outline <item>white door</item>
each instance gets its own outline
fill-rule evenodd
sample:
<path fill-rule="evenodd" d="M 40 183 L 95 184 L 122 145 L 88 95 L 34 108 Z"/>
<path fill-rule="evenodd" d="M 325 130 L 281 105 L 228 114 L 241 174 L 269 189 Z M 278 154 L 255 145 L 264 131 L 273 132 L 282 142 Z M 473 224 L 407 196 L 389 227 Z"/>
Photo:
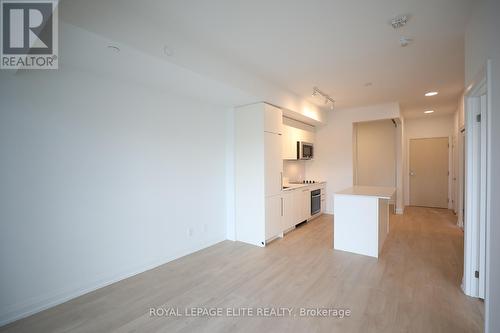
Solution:
<path fill-rule="evenodd" d="M 410 139 L 410 205 L 415 206 L 419 206 L 443 208 L 448 208 L 448 182 L 449 172 L 448 165 L 449 159 L 448 144 L 449 140 L 447 137 L 435 138 Z"/>
<path fill-rule="evenodd" d="M 486 122 L 486 96 L 482 95 L 468 98 L 468 112 L 466 136 L 467 145 L 466 148 L 466 170 L 465 207 L 465 243 L 470 245 L 470 251 L 466 251 L 466 258 L 464 268 L 464 274 L 469 276 L 466 286 L 466 293 L 471 296 L 485 299 L 486 247 L 486 221 L 487 203 L 486 196 L 488 183 L 486 179 L 487 173 L 486 163 L 487 149 L 486 145 L 487 141 Z"/>
<path fill-rule="evenodd" d="M 471 198 L 472 200 L 472 222 L 476 226 L 477 234 L 477 238 L 476 242 L 477 246 L 476 254 L 477 266 L 476 270 L 478 273 L 478 297 L 484 299 L 485 295 L 485 278 L 486 222 L 486 202 L 485 198 L 486 188 L 486 129 L 481 120 L 486 114 L 486 96 L 483 95 L 478 98 L 478 107 L 475 115 L 473 129 L 471 134 L 473 138 L 473 148 L 471 152 L 473 159 L 473 164 L 471 169 L 472 173 L 473 194 Z"/>
<path fill-rule="evenodd" d="M 266 219 L 265 224 L 266 226 L 265 239 L 268 240 L 277 236 L 281 235 L 283 231 L 282 220 L 283 212 L 282 197 L 283 196 L 279 195 L 274 196 L 266 197 L 265 202 Z"/>
<path fill-rule="evenodd" d="M 265 196 L 271 196 L 281 194 L 282 188 L 282 180 L 283 162 L 281 158 L 282 154 L 281 148 L 282 144 L 281 135 L 265 132 L 265 148 Z"/>

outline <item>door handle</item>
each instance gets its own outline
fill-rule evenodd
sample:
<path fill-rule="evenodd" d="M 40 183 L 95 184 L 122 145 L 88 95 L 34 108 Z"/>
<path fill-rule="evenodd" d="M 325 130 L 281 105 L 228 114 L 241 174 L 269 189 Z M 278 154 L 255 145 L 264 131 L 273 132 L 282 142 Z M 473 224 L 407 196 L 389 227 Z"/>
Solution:
<path fill-rule="evenodd" d="M 414 171 L 410 171 L 410 176 L 415 176 L 416 173 Z"/>

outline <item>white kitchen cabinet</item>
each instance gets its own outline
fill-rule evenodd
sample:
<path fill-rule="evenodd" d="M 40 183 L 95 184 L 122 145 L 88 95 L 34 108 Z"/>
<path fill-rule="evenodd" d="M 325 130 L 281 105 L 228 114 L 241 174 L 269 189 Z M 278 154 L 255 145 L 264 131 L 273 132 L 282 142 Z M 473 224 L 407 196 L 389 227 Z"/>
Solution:
<path fill-rule="evenodd" d="M 300 212 L 300 221 L 308 220 L 311 216 L 310 211 L 311 213 L 311 199 L 310 188 L 306 188 L 304 189 L 300 189 L 301 193 L 300 205 L 301 209 Z"/>
<path fill-rule="evenodd" d="M 288 191 L 284 192 L 282 196 L 283 214 L 282 218 L 283 230 L 287 230 L 295 226 L 296 224 L 295 222 L 297 218 L 296 200 L 295 195 L 295 191 Z"/>
<path fill-rule="evenodd" d="M 293 226 L 294 226 L 302 222 L 303 222 L 302 217 L 302 203 L 301 205 L 303 195 L 302 193 L 302 189 L 299 188 L 292 191 L 292 202 L 293 206 L 292 213 L 291 222 Z"/>
<path fill-rule="evenodd" d="M 282 143 L 282 160 L 293 160 L 297 159 L 297 146 L 296 142 L 299 141 L 297 134 L 293 127 L 287 126 L 283 126 Z"/>
<path fill-rule="evenodd" d="M 282 129 L 282 110 L 265 103 L 259 103 L 235 108 L 235 228 L 236 240 L 264 247 L 267 240 L 282 233 L 281 205 L 282 175 L 282 143 L 281 139 Z"/>
<path fill-rule="evenodd" d="M 284 213 L 283 208 L 283 198 L 280 194 L 278 195 L 266 197 L 265 202 L 265 209 L 266 213 L 265 216 L 266 220 L 265 227 L 265 239 L 269 240 L 282 235 L 284 229 L 283 222 L 283 217 Z"/>
<path fill-rule="evenodd" d="M 282 110 L 273 106 L 267 104 L 261 103 L 264 108 L 264 131 L 269 133 L 282 134 L 283 128 L 283 123 Z"/>
<path fill-rule="evenodd" d="M 265 168 L 265 195 L 268 196 L 277 195 L 281 193 L 282 189 L 283 163 L 281 156 L 282 146 L 281 135 L 268 132 L 264 132 L 264 144 L 265 158 L 264 162 Z"/>

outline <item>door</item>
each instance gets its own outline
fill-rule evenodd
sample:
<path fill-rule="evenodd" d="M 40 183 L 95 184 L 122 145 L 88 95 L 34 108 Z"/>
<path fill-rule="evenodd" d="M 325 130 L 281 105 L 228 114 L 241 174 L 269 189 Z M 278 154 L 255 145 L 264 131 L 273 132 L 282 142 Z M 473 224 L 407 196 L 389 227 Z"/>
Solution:
<path fill-rule="evenodd" d="M 264 132 L 265 138 L 265 195 L 269 196 L 281 194 L 282 188 L 282 180 L 283 162 L 281 158 L 282 156 L 282 142 L 281 135 L 276 134 L 267 132 Z"/>
<path fill-rule="evenodd" d="M 448 208 L 448 163 L 449 159 L 448 146 L 448 137 L 436 138 L 410 139 L 410 205 L 441 208 Z"/>
<path fill-rule="evenodd" d="M 464 265 L 464 280 L 468 281 L 466 291 L 468 295 L 485 299 L 486 248 L 487 194 L 488 189 L 487 176 L 487 104 L 486 95 L 480 96 L 468 97 L 468 105 L 466 127 L 466 174 L 465 197 L 465 229 L 466 257 Z"/>
<path fill-rule="evenodd" d="M 486 175 L 486 129 L 483 120 L 486 116 L 486 96 L 482 95 L 474 99 L 476 106 L 472 111 L 473 115 L 471 123 L 469 127 L 472 130 L 468 133 L 472 145 L 468 146 L 472 149 L 467 151 L 469 160 L 469 165 L 467 176 L 469 179 L 467 191 L 469 206 L 468 204 L 469 222 L 473 230 L 471 234 L 476 245 L 474 250 L 475 254 L 472 261 L 474 265 L 478 280 L 478 297 L 484 299 L 485 295 L 485 268 L 486 264 L 485 260 L 486 240 L 486 202 L 485 195 L 487 190 Z"/>

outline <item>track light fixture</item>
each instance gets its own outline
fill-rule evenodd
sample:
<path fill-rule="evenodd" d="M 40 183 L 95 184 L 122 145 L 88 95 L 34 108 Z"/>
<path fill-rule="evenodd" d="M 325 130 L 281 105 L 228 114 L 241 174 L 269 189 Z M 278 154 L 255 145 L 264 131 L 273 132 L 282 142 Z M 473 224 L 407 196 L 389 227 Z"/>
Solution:
<path fill-rule="evenodd" d="M 313 87 L 313 89 L 312 96 L 314 97 L 318 95 L 323 96 L 321 97 L 325 98 L 324 103 L 326 105 L 329 103 L 331 103 L 330 109 L 333 110 L 334 108 L 335 100 L 333 99 L 327 94 L 323 92 L 318 88 L 317 87 Z"/>

